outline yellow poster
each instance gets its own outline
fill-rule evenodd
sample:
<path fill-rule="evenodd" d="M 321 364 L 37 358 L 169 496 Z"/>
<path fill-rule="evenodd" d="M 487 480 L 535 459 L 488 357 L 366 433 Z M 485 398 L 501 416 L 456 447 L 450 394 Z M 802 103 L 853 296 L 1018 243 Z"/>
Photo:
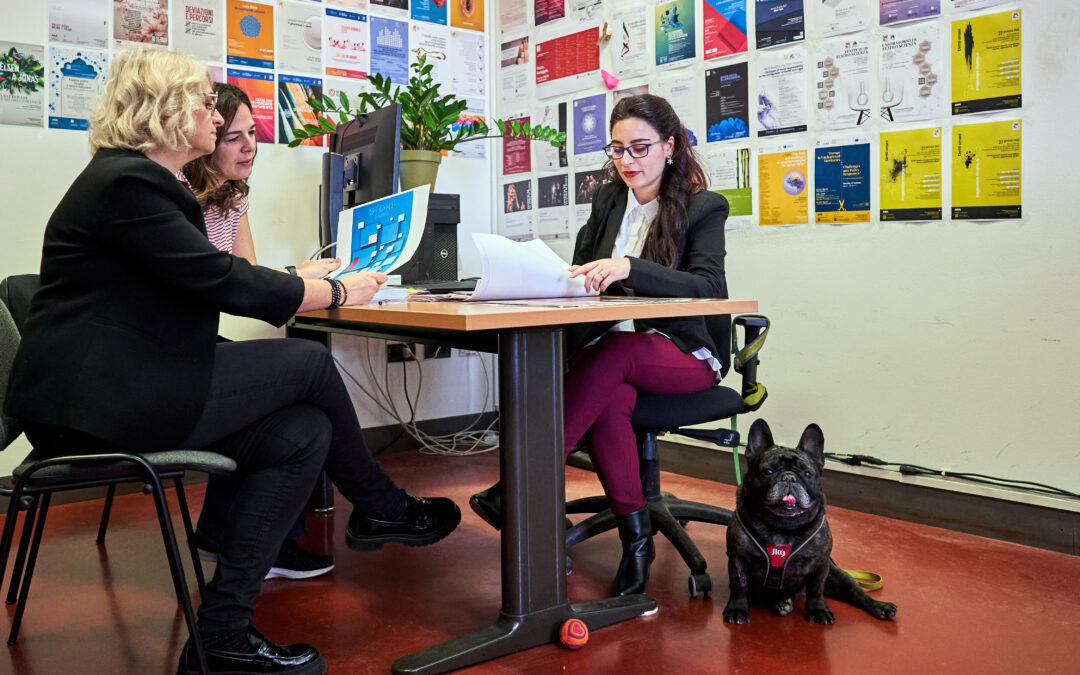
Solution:
<path fill-rule="evenodd" d="M 1021 10 L 1012 10 L 998 13 L 967 18 L 952 22 L 952 111 L 954 115 L 1017 108 L 1021 108 Z"/>
<path fill-rule="evenodd" d="M 484 32 L 484 0 L 449 0 L 451 7 L 451 27 L 460 28 Z"/>
<path fill-rule="evenodd" d="M 227 5 L 226 20 L 226 29 L 227 63 L 231 65 L 274 69 L 274 6 L 239 0 L 229 0 Z"/>
<path fill-rule="evenodd" d="M 1021 121 L 1016 120 L 957 126 L 953 127 L 952 168 L 952 219 L 1000 219 L 1021 217 Z"/>
<path fill-rule="evenodd" d="M 879 146 L 880 216 L 881 221 L 911 221 L 940 220 L 942 216 L 942 128 L 936 127 L 924 129 L 881 133 Z"/>
<path fill-rule="evenodd" d="M 808 224 L 807 154 L 807 150 L 797 150 L 759 155 L 758 168 L 759 180 L 759 225 Z"/>

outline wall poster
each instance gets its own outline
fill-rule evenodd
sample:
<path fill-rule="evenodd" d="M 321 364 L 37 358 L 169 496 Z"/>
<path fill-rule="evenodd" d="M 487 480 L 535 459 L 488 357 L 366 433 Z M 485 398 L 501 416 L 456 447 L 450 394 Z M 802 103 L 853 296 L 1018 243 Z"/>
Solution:
<path fill-rule="evenodd" d="M 1022 104 L 1021 75 L 1021 10 L 1014 10 L 956 21 L 952 21 L 952 111 L 953 115 L 1019 108 Z"/>
<path fill-rule="evenodd" d="M 0 124 L 41 127 L 43 123 L 43 106 L 45 86 L 44 46 L 0 41 Z"/>
<path fill-rule="evenodd" d="M 1018 120 L 954 126 L 952 149 L 952 219 L 1018 219 L 1022 216 L 1021 205 L 1021 137 L 1022 123 Z"/>
<path fill-rule="evenodd" d="M 760 207 L 759 212 L 759 222 L 760 226 L 803 224 L 808 223 L 808 202 L 807 151 L 790 145 L 779 146 L 776 152 L 761 153 L 758 158 L 758 178 Z"/>
<path fill-rule="evenodd" d="M 929 221 L 942 219 L 942 127 L 880 133 L 879 144 L 879 172 L 880 221 Z"/>
<path fill-rule="evenodd" d="M 871 222 L 870 197 L 870 148 L 868 136 L 859 136 L 844 140 L 818 141 L 815 151 L 815 214 L 817 223 L 844 223 Z"/>
<path fill-rule="evenodd" d="M 79 49 L 64 47 L 50 47 L 48 126 L 52 129 L 88 130 L 89 118 L 108 70 L 108 56 L 104 50 Z"/>

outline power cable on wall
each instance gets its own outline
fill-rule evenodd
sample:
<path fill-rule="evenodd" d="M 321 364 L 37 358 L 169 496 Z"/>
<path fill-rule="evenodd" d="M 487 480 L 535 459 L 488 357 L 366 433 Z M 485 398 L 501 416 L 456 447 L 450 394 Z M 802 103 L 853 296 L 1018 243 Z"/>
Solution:
<path fill-rule="evenodd" d="M 403 374 L 403 387 L 408 415 L 399 410 L 389 389 L 389 363 L 384 363 L 381 379 L 376 373 L 376 369 L 371 360 L 371 350 L 366 348 L 364 362 L 368 378 L 372 385 L 374 393 L 367 388 L 335 357 L 338 367 L 355 386 L 382 411 L 392 417 L 401 427 L 399 434 L 389 443 L 373 454 L 378 454 L 397 442 L 406 433 L 420 444 L 419 451 L 426 454 L 461 456 L 485 453 L 498 448 L 497 426 L 498 418 L 482 428 L 478 427 L 488 407 L 490 388 L 485 386 L 485 395 L 481 410 L 473 421 L 455 433 L 439 435 L 429 434 L 418 427 L 415 419 L 416 410 L 423 384 L 423 368 L 419 358 L 402 362 Z M 410 394 L 407 365 L 411 362 L 415 363 L 418 376 L 415 391 Z M 486 361 L 481 359 L 485 382 L 489 380 L 489 373 Z"/>
<path fill-rule="evenodd" d="M 985 485 L 1025 490 L 1038 493 L 1080 500 L 1080 494 L 1041 483 L 1017 479 L 1002 478 L 972 472 L 956 472 L 945 469 L 934 469 L 908 463 L 900 463 L 883 460 L 864 454 L 834 453 L 826 452 L 824 457 L 853 466 L 869 466 L 886 470 L 896 471 L 904 475 L 929 476 L 954 478 Z"/>

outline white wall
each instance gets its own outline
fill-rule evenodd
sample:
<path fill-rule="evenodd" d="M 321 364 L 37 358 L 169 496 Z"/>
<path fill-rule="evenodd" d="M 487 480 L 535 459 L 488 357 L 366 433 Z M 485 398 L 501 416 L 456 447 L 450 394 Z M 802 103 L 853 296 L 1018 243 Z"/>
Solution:
<path fill-rule="evenodd" d="M 1023 110 L 1006 113 L 939 118 L 898 128 L 944 126 L 947 149 L 953 123 L 1020 118 L 1023 122 L 1023 220 L 978 222 L 949 220 L 949 156 L 944 157 L 945 220 L 932 223 L 882 223 L 878 218 L 877 170 L 872 159 L 872 222 L 867 224 L 755 227 L 727 232 L 727 266 L 731 298 L 756 298 L 773 323 L 759 374 L 771 393 L 762 411 L 780 442 L 794 444 L 809 421 L 823 427 L 829 451 L 867 454 L 892 461 L 1041 482 L 1080 493 L 1080 344 L 1080 231 L 1074 222 L 1070 160 L 1080 155 L 1080 132 L 1070 114 L 1080 103 L 1073 81 L 1080 70 L 1080 55 L 1072 39 L 1080 33 L 1080 8 L 1070 0 L 1006 3 L 974 14 L 1023 8 Z M 758 52 L 753 49 L 753 2 L 748 1 L 751 54 L 705 62 L 701 55 L 701 2 L 697 5 L 698 57 L 683 73 L 696 71 L 701 82 L 698 112 L 704 121 L 704 71 L 724 62 L 750 61 L 752 98 Z M 764 141 L 801 140 L 811 149 L 816 137 L 842 135 L 815 131 L 813 118 L 809 132 Z M 530 31 L 533 43 L 571 24 L 569 17 Z M 870 135 L 873 159 L 882 125 L 876 119 L 858 131 Z M 810 15 L 806 43 L 792 48 L 810 50 L 820 42 Z M 611 70 L 615 38 L 601 52 L 601 66 Z M 874 17 L 871 29 L 853 36 L 873 39 L 882 34 Z M 601 82 L 565 100 L 606 91 Z M 962 15 L 945 2 L 944 24 Z M 602 18 L 628 4 L 605 2 Z M 752 140 L 756 211 L 757 139 Z M 645 77 L 621 82 L 619 88 L 648 83 Z M 571 244 L 560 242 L 555 249 L 569 257 Z M 499 38 L 507 41 L 522 34 L 518 31 Z"/>
<path fill-rule="evenodd" d="M 0 125 L 0 194 L 4 195 L 3 216 L 0 220 L 0 278 L 13 274 L 37 272 L 44 226 L 60 198 L 90 158 L 85 133 Z M 320 149 L 261 144 L 251 183 L 250 220 L 260 264 L 278 267 L 302 261 L 318 247 L 317 198 L 321 169 Z M 417 402 L 418 364 L 408 364 L 408 381 L 419 421 L 494 410 L 493 360 L 490 356 L 464 357 L 456 353 L 451 359 L 422 361 L 423 387 Z M 492 194 L 491 185 L 491 157 L 497 146 L 491 145 L 484 161 L 449 157 L 444 159 L 435 191 L 462 194 L 459 242 L 469 242 L 471 232 L 490 232 Z M 0 40 L 45 44 L 47 3 L 0 0 L 0 15 L 5 17 L 0 30 Z M 334 336 L 335 356 L 369 389 L 372 380 L 364 374 L 366 357 L 369 350 L 380 381 L 385 360 L 385 342 L 345 336 Z M 235 339 L 283 335 L 283 331 L 253 320 L 222 316 L 221 333 Z M 348 383 L 362 425 L 369 427 L 395 423 L 391 416 L 375 408 L 357 388 Z M 10 472 L 30 449 L 22 436 L 0 456 L 0 476 Z M 401 364 L 394 364 L 386 381 L 399 410 L 406 411 Z M 463 277 L 480 275 L 477 252 L 465 246 L 458 257 Z"/>

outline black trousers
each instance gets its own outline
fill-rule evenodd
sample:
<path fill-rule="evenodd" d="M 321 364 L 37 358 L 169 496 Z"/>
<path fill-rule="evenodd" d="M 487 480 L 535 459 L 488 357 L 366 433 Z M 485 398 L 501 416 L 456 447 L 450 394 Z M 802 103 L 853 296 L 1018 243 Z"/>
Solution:
<path fill-rule="evenodd" d="M 287 533 L 301 513 L 321 469 L 325 470 L 342 495 L 365 515 L 395 519 L 405 512 L 405 494 L 378 466 L 364 442 L 352 402 L 328 350 L 314 342 L 297 339 L 266 339 L 219 344 L 209 393 L 203 411 L 190 436 L 175 447 L 207 449 L 233 458 L 239 465 L 232 482 L 235 488 L 222 533 L 218 565 L 198 612 L 199 629 L 205 633 L 245 628 L 252 618 L 253 603 Z M 108 444 L 85 443 L 86 436 L 53 428 L 27 428 L 28 439 L 42 451 L 53 455 L 71 451 L 74 438 L 86 452 L 103 451 Z M 145 446 L 159 449 L 148 436 Z"/>
<path fill-rule="evenodd" d="M 199 627 L 204 632 L 244 628 L 251 619 L 254 600 L 284 538 L 303 509 L 323 466 L 341 494 L 365 514 L 395 518 L 404 512 L 404 493 L 378 466 L 364 442 L 352 402 L 328 349 L 311 341 L 295 339 L 269 339 L 219 344 L 210 392 L 202 415 L 183 447 L 206 448 L 237 460 L 236 489 L 223 532 L 218 564 L 199 611 Z"/>

